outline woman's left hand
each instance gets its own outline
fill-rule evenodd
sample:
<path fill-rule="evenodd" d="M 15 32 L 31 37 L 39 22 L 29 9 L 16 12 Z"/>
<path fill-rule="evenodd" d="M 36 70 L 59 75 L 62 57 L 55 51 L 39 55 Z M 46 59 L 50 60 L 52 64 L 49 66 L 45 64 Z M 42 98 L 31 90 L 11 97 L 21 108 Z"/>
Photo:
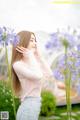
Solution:
<path fill-rule="evenodd" d="M 65 84 L 63 82 L 59 81 L 56 80 L 56 85 L 57 83 L 58 88 L 63 89 L 65 89 Z"/>

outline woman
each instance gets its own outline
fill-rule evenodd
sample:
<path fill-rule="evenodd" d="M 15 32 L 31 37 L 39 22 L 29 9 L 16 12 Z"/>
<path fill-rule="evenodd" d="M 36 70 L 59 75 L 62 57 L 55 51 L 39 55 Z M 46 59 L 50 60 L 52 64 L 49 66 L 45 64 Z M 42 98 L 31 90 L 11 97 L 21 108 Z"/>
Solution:
<path fill-rule="evenodd" d="M 15 46 L 13 46 L 12 57 L 12 70 L 13 86 L 15 94 L 20 98 L 21 102 L 21 104 L 18 109 L 16 117 L 16 120 L 38 120 L 39 115 L 41 106 L 41 90 L 43 86 L 43 79 L 49 79 L 53 78 L 52 72 L 51 70 L 40 54 L 38 49 L 37 48 L 37 43 L 36 38 L 34 33 L 27 31 L 22 31 L 18 33 L 19 39 L 19 43 Z M 55 85 L 54 82 L 52 87 L 52 83 L 51 85 L 52 89 Z M 45 88 L 49 85 L 47 84 L 43 87 Z"/>

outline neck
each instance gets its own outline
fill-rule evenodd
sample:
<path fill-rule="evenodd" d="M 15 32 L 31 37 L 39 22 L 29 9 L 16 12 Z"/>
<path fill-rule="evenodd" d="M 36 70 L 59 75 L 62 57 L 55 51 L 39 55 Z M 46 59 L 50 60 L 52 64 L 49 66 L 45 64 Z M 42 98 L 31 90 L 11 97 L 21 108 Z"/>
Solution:
<path fill-rule="evenodd" d="M 34 55 L 33 51 L 30 50 L 29 52 L 26 52 L 22 59 L 25 63 L 26 62 L 30 63 L 35 59 L 35 55 Z"/>

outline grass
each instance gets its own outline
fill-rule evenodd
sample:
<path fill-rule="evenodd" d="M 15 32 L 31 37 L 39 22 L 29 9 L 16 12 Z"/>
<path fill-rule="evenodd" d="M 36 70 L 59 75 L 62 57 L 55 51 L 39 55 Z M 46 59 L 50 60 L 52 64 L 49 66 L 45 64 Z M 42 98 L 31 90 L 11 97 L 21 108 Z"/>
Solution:
<path fill-rule="evenodd" d="M 66 106 L 57 106 L 55 113 L 55 115 L 48 117 L 41 116 L 40 115 L 39 120 L 68 120 L 67 117 L 67 115 L 63 113 L 66 113 Z M 77 112 L 80 112 L 80 104 L 73 104 L 72 107 L 72 116 L 71 120 L 80 120 L 80 113 Z M 62 114 L 63 114 L 63 115 L 62 116 Z"/>

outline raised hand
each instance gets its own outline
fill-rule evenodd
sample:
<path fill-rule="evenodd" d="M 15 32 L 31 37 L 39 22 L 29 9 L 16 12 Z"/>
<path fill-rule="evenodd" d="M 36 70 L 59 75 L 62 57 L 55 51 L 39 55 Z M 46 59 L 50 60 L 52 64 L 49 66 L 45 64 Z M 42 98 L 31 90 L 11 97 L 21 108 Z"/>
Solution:
<path fill-rule="evenodd" d="M 18 52 L 22 53 L 24 57 L 27 57 L 33 54 L 33 51 L 28 49 L 21 46 L 17 46 L 16 49 Z"/>
<path fill-rule="evenodd" d="M 17 46 L 16 49 L 17 51 L 23 54 L 26 52 L 30 52 L 29 51 L 28 49 L 21 46 Z"/>

